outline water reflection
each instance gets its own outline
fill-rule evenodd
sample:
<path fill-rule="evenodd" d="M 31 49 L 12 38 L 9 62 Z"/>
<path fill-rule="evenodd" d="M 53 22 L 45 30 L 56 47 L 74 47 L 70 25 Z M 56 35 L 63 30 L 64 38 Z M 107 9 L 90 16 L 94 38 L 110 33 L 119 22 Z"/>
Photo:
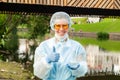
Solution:
<path fill-rule="evenodd" d="M 100 50 L 99 51 L 99 47 L 94 45 L 88 45 L 86 48 L 87 55 L 88 69 L 89 67 L 87 75 L 91 75 L 106 74 L 112 74 L 119 75 L 120 73 L 120 52 L 107 52 Z"/>

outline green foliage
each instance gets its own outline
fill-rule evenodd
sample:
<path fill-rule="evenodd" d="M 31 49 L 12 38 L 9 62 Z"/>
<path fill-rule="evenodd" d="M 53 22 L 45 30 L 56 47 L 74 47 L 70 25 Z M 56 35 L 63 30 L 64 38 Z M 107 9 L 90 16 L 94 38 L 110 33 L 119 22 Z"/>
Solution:
<path fill-rule="evenodd" d="M 0 26 L 2 29 L 1 28 L 0 32 L 2 32 L 0 35 L 1 36 L 0 43 L 0 50 L 6 52 L 3 54 L 5 55 L 5 53 L 6 53 L 9 52 L 13 58 L 13 60 L 17 61 L 16 60 L 18 59 L 16 55 L 18 54 L 16 52 L 18 48 L 18 41 L 17 30 L 16 26 L 17 27 L 23 17 L 20 15 L 12 15 L 8 14 L 7 16 L 7 14 L 3 16 L 6 17 L 7 18 L 3 18 L 3 21 L 5 22 L 1 22 L 0 20 L 0 22 L 3 24 L 1 25 Z M 0 14 L 2 16 L 4 15 L 1 14 Z"/>
<path fill-rule="evenodd" d="M 18 48 L 19 43 L 18 42 L 18 38 L 22 38 L 35 39 L 39 37 L 43 37 L 48 31 L 49 33 L 49 29 L 50 29 L 48 25 L 49 25 L 49 18 L 50 20 L 49 16 L 43 15 L 18 15 L 4 14 L 0 14 L 0 18 L 1 16 L 0 21 L 0 50 L 5 51 L 11 53 L 11 55 L 13 59 L 13 60 L 17 61 L 18 60 L 16 51 Z M 17 30 L 18 28 L 16 27 L 22 28 L 23 28 L 23 27 L 27 29 L 29 31 L 27 31 L 21 32 L 23 31 L 18 32 Z"/>
<path fill-rule="evenodd" d="M 6 24 L 7 15 L 5 14 L 1 14 L 0 17 L 0 48 L 2 48 L 4 46 L 5 42 L 4 38 L 3 40 L 4 36 L 4 35 L 6 31 L 5 22 Z"/>
<path fill-rule="evenodd" d="M 109 34 L 105 32 L 98 32 L 97 35 L 97 39 L 100 40 L 108 40 L 109 38 Z"/>
<path fill-rule="evenodd" d="M 5 19 L 7 18 L 6 15 L 7 14 L 0 14 L 0 25 L 2 25 L 3 24 Z"/>
<path fill-rule="evenodd" d="M 18 53 L 15 52 L 18 50 L 19 41 L 18 43 L 17 29 L 15 26 L 14 28 L 10 34 L 8 35 L 9 39 L 7 39 L 5 47 L 11 54 L 14 61 L 18 61 Z M 14 36 L 13 37 L 13 35 L 14 35 Z"/>
<path fill-rule="evenodd" d="M 4 60 L 2 59 L 4 58 L 2 54 L 0 54 L 0 60 Z"/>
<path fill-rule="evenodd" d="M 28 33 L 26 31 L 26 33 L 31 35 L 28 35 L 28 38 L 33 39 L 37 38 L 38 36 L 42 37 L 43 36 L 48 32 L 49 32 L 49 18 L 50 20 L 49 16 L 43 15 L 26 15 L 25 19 L 23 20 L 22 21 L 21 25 L 26 25 L 27 30 L 28 28 Z M 22 28 L 22 27 L 21 26 L 21 28 Z M 25 35 L 26 37 L 26 34 Z"/>

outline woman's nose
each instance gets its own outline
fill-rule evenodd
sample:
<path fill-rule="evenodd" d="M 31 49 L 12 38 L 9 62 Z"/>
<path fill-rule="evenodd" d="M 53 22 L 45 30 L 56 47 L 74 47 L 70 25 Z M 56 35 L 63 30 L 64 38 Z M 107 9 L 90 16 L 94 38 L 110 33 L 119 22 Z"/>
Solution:
<path fill-rule="evenodd" d="M 60 30 L 64 30 L 62 24 L 60 27 Z"/>

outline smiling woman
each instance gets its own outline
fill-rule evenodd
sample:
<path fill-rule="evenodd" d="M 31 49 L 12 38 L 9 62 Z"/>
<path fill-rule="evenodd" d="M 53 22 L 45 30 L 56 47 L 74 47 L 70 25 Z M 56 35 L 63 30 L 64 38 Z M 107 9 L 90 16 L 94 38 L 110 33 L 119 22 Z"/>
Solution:
<path fill-rule="evenodd" d="M 41 79 L 46 80 L 76 80 L 76 78 L 80 77 L 85 75 L 87 71 L 86 54 L 84 47 L 79 43 L 78 42 L 73 40 L 69 38 L 68 33 L 69 30 L 72 24 L 72 21 L 70 17 L 67 13 L 63 12 L 57 12 L 52 15 L 50 22 L 51 29 L 54 31 L 55 35 L 54 37 L 44 41 L 40 43 L 40 45 L 36 48 L 35 52 L 34 61 L 34 66 L 33 64 L 34 70 L 34 75 Z"/>
<path fill-rule="evenodd" d="M 54 32 L 55 30 L 55 35 L 57 38 L 57 40 L 64 41 L 64 40 L 67 36 L 68 28 L 69 28 L 68 23 L 66 20 L 62 19 L 58 20 L 55 22 Z"/>

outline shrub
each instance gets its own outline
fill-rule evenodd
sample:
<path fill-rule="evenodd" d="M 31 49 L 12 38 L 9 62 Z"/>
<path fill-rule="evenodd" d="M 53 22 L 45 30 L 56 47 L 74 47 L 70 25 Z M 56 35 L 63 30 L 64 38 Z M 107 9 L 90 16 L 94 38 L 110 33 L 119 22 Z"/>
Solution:
<path fill-rule="evenodd" d="M 109 38 L 109 34 L 106 32 L 98 32 L 97 35 L 97 39 L 100 40 L 108 40 Z"/>

